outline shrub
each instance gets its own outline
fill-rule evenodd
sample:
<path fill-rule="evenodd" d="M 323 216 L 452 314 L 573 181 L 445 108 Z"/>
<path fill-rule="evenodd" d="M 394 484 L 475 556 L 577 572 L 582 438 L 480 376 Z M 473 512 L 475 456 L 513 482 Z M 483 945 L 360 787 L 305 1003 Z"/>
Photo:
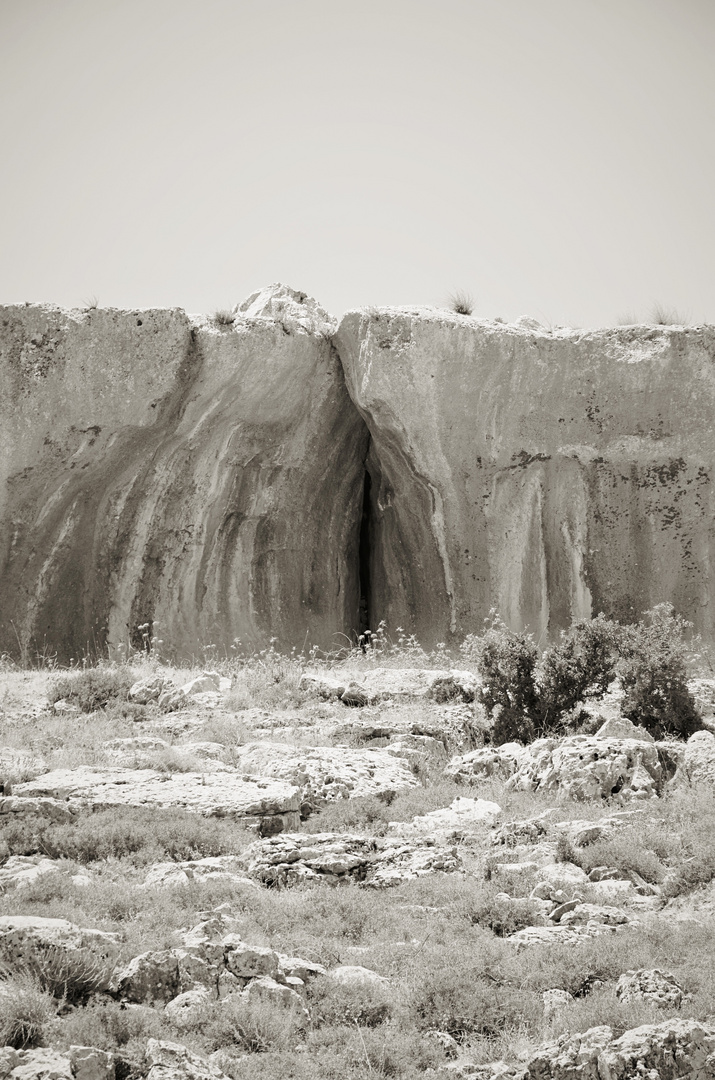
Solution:
<path fill-rule="evenodd" d="M 615 675 L 616 653 L 619 627 L 600 614 L 595 619 L 577 622 L 567 631 L 561 631 L 559 644 L 545 651 L 537 670 L 539 729 L 544 733 L 557 728 L 562 717 L 576 707 L 589 692 L 600 695 L 604 694 Z"/>
<path fill-rule="evenodd" d="M 481 700 L 493 721 L 492 740 L 496 745 L 516 739 L 529 742 L 535 735 L 535 719 L 538 715 L 538 700 L 535 682 L 535 671 L 537 660 L 537 649 L 531 635 L 511 631 L 496 613 L 492 610 L 484 635 L 480 638 L 470 635 L 465 641 L 461 650 L 464 656 L 476 662 L 483 683 L 480 693 Z"/>
<path fill-rule="evenodd" d="M 185 1030 L 198 1032 L 213 1050 L 234 1046 L 250 1053 L 264 1053 L 271 1050 L 289 1049 L 295 1041 L 296 1029 L 302 1025 L 304 1017 L 299 1009 L 268 1001 L 244 1001 L 234 995 L 219 1002 L 209 1002 L 197 1008 L 181 1023 Z"/>
<path fill-rule="evenodd" d="M 42 988 L 34 977 L 25 973 L 16 973 L 0 982 L 0 1045 L 9 1046 L 18 1049 L 35 1046 L 42 1042 L 46 1026 L 56 1013 L 57 1005 L 50 994 Z"/>
<path fill-rule="evenodd" d="M 703 727 L 694 699 L 687 686 L 686 647 L 683 637 L 685 631 L 692 625 L 675 614 L 672 604 L 661 604 L 646 613 L 647 622 L 621 627 L 619 634 L 619 657 L 617 670 L 625 695 L 622 707 L 624 716 L 643 726 L 657 739 L 669 734 L 686 738 Z"/>
<path fill-rule="evenodd" d="M 458 314 L 470 316 L 473 313 L 474 303 L 472 296 L 464 291 L 458 290 L 450 296 L 450 306 L 452 311 Z"/>
<path fill-rule="evenodd" d="M 115 965 L 104 956 L 90 949 L 69 949 L 51 946 L 39 948 L 22 962 L 23 973 L 43 991 L 66 1004 L 74 1005 L 85 1002 L 90 995 L 108 987 Z"/>
<path fill-rule="evenodd" d="M 536 904 L 531 899 L 515 899 L 497 895 L 495 891 L 485 893 L 483 898 L 472 905 L 466 912 L 470 922 L 492 931 L 498 937 L 504 937 L 537 923 L 539 912 Z"/>
<path fill-rule="evenodd" d="M 111 701 L 127 699 L 129 690 L 136 680 L 136 675 L 131 669 L 124 667 L 109 667 L 100 666 L 77 673 L 69 674 L 58 679 L 50 686 L 48 695 L 50 704 L 63 699 L 69 703 L 77 706 L 85 713 L 90 713 L 104 707 Z"/>
<path fill-rule="evenodd" d="M 219 326 L 229 326 L 233 325 L 237 317 L 237 313 L 229 309 L 217 309 L 211 317 L 214 323 Z"/>
<path fill-rule="evenodd" d="M 313 1022 L 317 1024 L 359 1024 L 360 1026 L 373 1027 L 384 1022 L 390 1014 L 390 1005 L 384 987 L 367 984 L 363 986 L 343 986 L 329 976 L 316 978 L 311 982 L 309 994 L 310 1011 Z"/>

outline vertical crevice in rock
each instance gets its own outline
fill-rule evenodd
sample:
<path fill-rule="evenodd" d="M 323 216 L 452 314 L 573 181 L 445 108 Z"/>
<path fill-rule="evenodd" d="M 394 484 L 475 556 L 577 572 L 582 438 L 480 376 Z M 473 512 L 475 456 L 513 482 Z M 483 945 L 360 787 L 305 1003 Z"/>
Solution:
<path fill-rule="evenodd" d="M 371 605 L 370 601 L 371 575 L 371 563 L 373 540 L 373 521 L 371 492 L 372 484 L 370 473 L 366 466 L 364 475 L 362 509 L 358 550 L 358 567 L 360 600 L 359 605 L 359 620 L 358 631 L 360 635 L 371 628 Z"/>

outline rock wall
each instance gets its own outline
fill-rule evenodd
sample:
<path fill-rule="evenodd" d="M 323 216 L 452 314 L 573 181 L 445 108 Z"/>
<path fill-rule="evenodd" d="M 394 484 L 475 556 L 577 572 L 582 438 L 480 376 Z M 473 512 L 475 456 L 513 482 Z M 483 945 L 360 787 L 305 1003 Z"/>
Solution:
<path fill-rule="evenodd" d="M 209 644 L 228 652 L 238 636 L 244 646 L 265 646 L 272 636 L 284 643 L 329 642 L 358 619 L 358 532 L 368 435 L 347 395 L 339 359 L 329 340 L 335 322 L 302 294 L 276 289 L 248 299 L 231 326 L 189 317 L 182 311 L 67 311 L 45 307 L 5 307 L 0 316 L 0 651 L 32 657 L 37 651 L 57 652 L 61 661 L 141 641 L 140 626 L 149 622 L 169 652 L 189 656 Z"/>
<path fill-rule="evenodd" d="M 479 628 L 493 606 L 513 628 L 531 630 L 542 642 L 573 620 L 601 612 L 628 621 L 658 602 L 669 600 L 709 638 L 713 636 L 714 599 L 712 587 L 715 370 L 715 328 L 627 327 L 595 331 L 548 331 L 526 319 L 515 325 L 482 322 L 437 310 L 350 311 L 342 320 L 336 338 L 350 394 L 372 435 L 368 466 L 371 476 L 370 619 L 413 630 L 422 641 L 444 640 Z"/>
<path fill-rule="evenodd" d="M 57 652 L 61 661 L 141 641 L 140 626 L 149 623 L 170 654 L 189 656 L 209 644 L 229 653 L 237 637 L 243 646 L 329 644 L 367 624 L 401 626 L 427 644 L 477 630 L 492 606 L 515 628 L 530 628 L 542 642 L 572 620 L 601 612 L 626 620 L 667 599 L 710 640 L 715 632 L 712 590 L 715 328 L 627 327 L 591 332 L 548 330 L 526 320 L 506 326 L 430 309 L 350 311 L 339 324 L 303 294 L 275 285 L 249 298 L 226 324 L 173 311 L 71 311 L 36 306 L 0 307 L 0 651 L 31 658 L 36 652 Z"/>

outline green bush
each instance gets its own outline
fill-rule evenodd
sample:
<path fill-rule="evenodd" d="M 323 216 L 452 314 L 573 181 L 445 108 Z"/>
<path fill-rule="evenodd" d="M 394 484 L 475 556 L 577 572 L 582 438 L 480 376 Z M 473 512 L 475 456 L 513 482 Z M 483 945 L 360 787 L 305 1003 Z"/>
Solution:
<path fill-rule="evenodd" d="M 669 734 L 686 738 L 703 726 L 687 684 L 686 649 L 684 634 L 692 625 L 675 614 L 672 604 L 661 604 L 646 613 L 647 622 L 621 627 L 619 634 L 619 656 L 617 671 L 625 694 L 622 709 L 624 715 L 645 728 L 657 739 Z"/>
<path fill-rule="evenodd" d="M 84 713 L 92 713 L 114 701 L 125 701 L 128 696 L 128 691 L 136 680 L 136 675 L 131 669 L 124 667 L 111 667 L 100 666 L 60 677 L 50 687 L 48 695 L 51 705 L 60 700 L 65 700 L 70 704 L 78 706 Z"/>

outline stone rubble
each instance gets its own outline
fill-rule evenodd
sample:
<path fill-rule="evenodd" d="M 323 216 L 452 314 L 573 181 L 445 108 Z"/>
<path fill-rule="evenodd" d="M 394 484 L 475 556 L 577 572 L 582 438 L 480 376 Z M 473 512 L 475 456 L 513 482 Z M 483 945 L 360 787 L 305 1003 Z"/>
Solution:
<path fill-rule="evenodd" d="M 368 837 L 359 834 L 341 833 L 321 833 L 315 834 L 295 833 L 278 836 L 252 844 L 242 853 L 241 860 L 248 874 L 267 886 L 288 886 L 308 882 L 323 882 L 334 884 L 351 881 L 370 887 L 388 887 L 435 872 L 454 872 L 462 868 L 462 861 L 455 849 L 436 844 L 428 839 L 412 842 L 390 837 Z"/>
<path fill-rule="evenodd" d="M 715 1024 L 693 1020 L 671 1019 L 657 1025 L 644 1025 L 626 1032 L 616 1039 L 608 1026 L 592 1028 L 583 1033 L 563 1036 L 554 1042 L 541 1047 L 529 1061 L 524 1074 L 527 1080 L 610 1080 L 710 1080 L 715 1074 Z"/>

